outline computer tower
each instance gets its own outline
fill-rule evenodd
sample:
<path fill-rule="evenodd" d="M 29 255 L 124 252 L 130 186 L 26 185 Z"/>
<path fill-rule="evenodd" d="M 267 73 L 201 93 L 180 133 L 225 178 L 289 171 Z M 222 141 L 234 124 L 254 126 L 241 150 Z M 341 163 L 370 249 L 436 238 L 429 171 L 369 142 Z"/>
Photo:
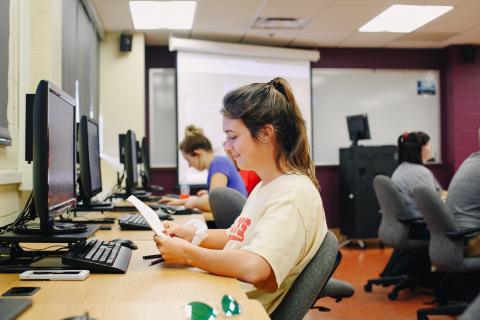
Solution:
<path fill-rule="evenodd" d="M 383 146 L 353 146 L 349 148 L 342 148 L 339 150 L 340 154 L 340 222 L 341 232 L 349 238 L 356 239 L 376 238 L 378 235 L 378 228 L 380 223 L 381 217 L 379 213 L 379 206 L 373 188 L 373 180 L 375 176 L 380 174 L 384 175 L 391 176 L 398 165 L 398 153 L 397 146 L 391 145 Z"/>

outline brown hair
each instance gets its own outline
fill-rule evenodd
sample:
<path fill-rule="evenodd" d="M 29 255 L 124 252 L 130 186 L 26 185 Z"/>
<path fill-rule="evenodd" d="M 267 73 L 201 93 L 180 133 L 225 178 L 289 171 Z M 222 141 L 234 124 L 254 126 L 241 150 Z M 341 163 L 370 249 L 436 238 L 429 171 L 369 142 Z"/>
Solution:
<path fill-rule="evenodd" d="M 179 149 L 184 152 L 191 155 L 193 154 L 195 150 L 202 149 L 211 152 L 212 148 L 211 142 L 209 140 L 204 134 L 202 129 L 193 125 L 188 125 L 185 129 L 185 136 L 179 145 Z"/>
<path fill-rule="evenodd" d="M 290 168 L 308 176 L 314 185 L 319 189 L 319 185 L 315 175 L 315 168 L 311 158 L 307 137 L 305 122 L 302 116 L 289 84 L 282 78 L 276 78 L 267 83 L 254 83 L 244 86 L 232 91 L 225 96 L 223 100 L 223 107 L 220 113 L 229 118 L 242 120 L 254 139 L 258 140 L 259 131 L 266 125 L 271 124 L 274 128 L 276 137 L 275 154 L 276 165 L 280 170 L 280 161 L 284 160 Z"/>

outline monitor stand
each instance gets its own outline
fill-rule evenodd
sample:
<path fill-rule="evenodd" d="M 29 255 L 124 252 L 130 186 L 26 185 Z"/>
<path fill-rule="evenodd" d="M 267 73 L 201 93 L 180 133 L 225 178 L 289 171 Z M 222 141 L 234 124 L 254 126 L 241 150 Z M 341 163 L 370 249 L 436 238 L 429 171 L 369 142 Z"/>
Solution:
<path fill-rule="evenodd" d="M 98 211 L 102 212 L 105 211 L 109 211 L 113 209 L 113 204 L 110 202 L 92 202 L 88 203 L 82 202 L 78 202 L 76 208 L 72 209 L 77 212 L 81 212 Z"/>
<path fill-rule="evenodd" d="M 38 230 L 38 227 L 33 227 L 25 233 L 23 231 L 26 229 L 18 229 L 4 233 L 5 234 L 0 235 L 0 242 L 15 243 L 19 242 L 42 243 L 70 243 L 80 241 L 84 241 L 99 229 L 98 225 L 89 224 L 82 227 L 83 231 L 79 232 L 71 233 L 66 233 L 65 230 L 67 229 L 62 229 L 63 233 L 50 233 L 45 231 L 29 233 L 31 229 Z M 74 224 L 68 223 L 69 227 L 71 226 L 78 227 L 80 224 Z M 62 224 L 56 223 L 57 226 Z"/>
<path fill-rule="evenodd" d="M 151 193 L 144 190 L 134 190 L 134 191 L 130 193 L 126 192 L 117 192 L 113 193 L 111 197 L 114 198 L 126 199 L 131 195 L 133 195 L 140 199 L 143 198 L 145 198 L 151 196 Z"/>
<path fill-rule="evenodd" d="M 87 231 L 87 225 L 80 224 L 66 223 L 54 223 L 51 229 L 46 230 L 41 227 L 40 224 L 25 224 L 17 226 L 14 230 L 16 233 L 25 234 L 34 234 L 47 235 L 68 234 L 72 234 L 81 233 Z"/>

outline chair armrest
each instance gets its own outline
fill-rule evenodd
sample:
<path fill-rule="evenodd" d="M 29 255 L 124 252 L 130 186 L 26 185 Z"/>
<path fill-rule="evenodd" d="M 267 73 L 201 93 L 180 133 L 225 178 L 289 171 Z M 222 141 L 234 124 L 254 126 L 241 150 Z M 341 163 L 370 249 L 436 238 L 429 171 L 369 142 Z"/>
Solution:
<path fill-rule="evenodd" d="M 452 231 L 446 232 L 447 237 L 451 239 L 457 239 L 457 240 L 461 238 L 470 238 L 478 233 L 480 233 L 480 227 L 477 227 L 473 228 L 465 229 L 455 232 Z"/>

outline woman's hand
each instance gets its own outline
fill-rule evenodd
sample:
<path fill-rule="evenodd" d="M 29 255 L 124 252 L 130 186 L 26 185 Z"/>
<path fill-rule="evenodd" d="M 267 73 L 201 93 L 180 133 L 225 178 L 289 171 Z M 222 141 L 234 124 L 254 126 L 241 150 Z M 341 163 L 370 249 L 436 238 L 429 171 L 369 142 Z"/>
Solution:
<path fill-rule="evenodd" d="M 208 194 L 208 190 L 202 189 L 203 190 L 199 190 L 196 195 L 200 197 L 200 196 Z"/>
<path fill-rule="evenodd" d="M 158 201 L 162 204 L 172 205 L 177 206 L 184 205 L 186 201 L 186 199 L 181 199 L 175 198 L 165 197 Z"/>
<path fill-rule="evenodd" d="M 163 224 L 165 229 L 164 232 L 165 234 L 173 237 L 177 237 L 185 240 L 189 242 L 191 242 L 196 233 L 196 229 L 193 227 L 189 227 L 177 224 L 173 222 L 168 221 L 164 221 Z"/>
<path fill-rule="evenodd" d="M 192 244 L 185 240 L 177 237 L 171 238 L 162 238 L 158 236 L 154 236 L 154 240 L 158 249 L 166 263 L 186 264 L 190 264 L 187 252 L 187 250 Z"/>
<path fill-rule="evenodd" d="M 197 207 L 199 198 L 195 196 L 191 196 L 185 201 L 184 206 L 187 208 L 192 209 Z"/>

